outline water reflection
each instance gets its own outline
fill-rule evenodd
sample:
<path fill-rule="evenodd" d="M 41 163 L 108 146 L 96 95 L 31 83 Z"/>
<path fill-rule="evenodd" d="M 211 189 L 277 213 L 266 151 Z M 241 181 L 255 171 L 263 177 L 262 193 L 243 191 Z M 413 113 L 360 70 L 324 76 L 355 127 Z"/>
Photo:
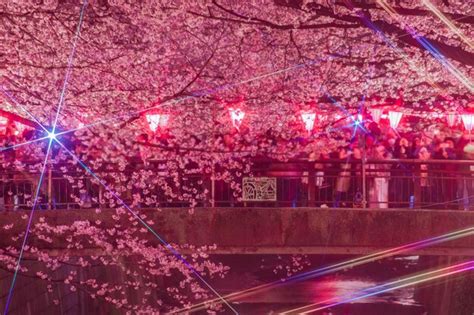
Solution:
<path fill-rule="evenodd" d="M 377 262 L 329 275 L 300 282 L 289 282 L 267 291 L 259 292 L 253 295 L 240 298 L 237 303 L 238 309 L 243 314 L 274 314 L 301 306 L 314 303 L 325 303 L 329 300 L 346 296 L 383 283 L 400 275 L 404 275 L 414 272 L 418 267 L 418 255 L 409 257 L 399 257 L 381 262 Z M 386 315 L 397 314 L 417 315 L 426 314 L 424 307 L 415 299 L 415 288 L 409 287 L 365 298 L 315 314 L 374 315 Z M 275 262 L 272 257 L 247 257 L 234 257 L 225 263 L 231 265 L 232 271 L 224 281 L 218 285 L 223 293 L 229 293 L 277 280 L 274 270 Z M 311 262 L 311 268 L 316 268 L 348 258 L 331 257 L 331 258 L 314 256 L 309 258 Z M 282 263 L 280 258 L 275 263 Z"/>
<path fill-rule="evenodd" d="M 324 306 L 329 301 L 353 294 L 380 284 L 382 282 L 376 282 L 369 279 L 355 279 L 344 276 L 338 276 L 334 277 L 327 277 L 320 279 L 315 279 L 298 283 L 293 283 L 278 287 L 271 290 L 241 299 L 239 304 L 258 305 L 268 304 L 267 311 L 272 312 L 285 310 L 282 305 L 300 304 L 303 305 L 314 303 L 322 303 L 318 306 Z M 367 313 L 367 305 L 377 305 L 377 311 L 384 308 L 384 303 L 386 309 L 394 309 L 399 310 L 413 308 L 419 309 L 420 313 L 410 313 L 413 314 L 422 314 L 423 310 L 414 298 L 414 288 L 405 288 L 396 290 L 379 295 L 369 297 L 355 301 L 348 306 L 340 307 L 338 309 L 343 308 L 349 314 L 357 314 L 358 304 L 363 305 L 364 314 L 380 314 L 378 313 Z"/>

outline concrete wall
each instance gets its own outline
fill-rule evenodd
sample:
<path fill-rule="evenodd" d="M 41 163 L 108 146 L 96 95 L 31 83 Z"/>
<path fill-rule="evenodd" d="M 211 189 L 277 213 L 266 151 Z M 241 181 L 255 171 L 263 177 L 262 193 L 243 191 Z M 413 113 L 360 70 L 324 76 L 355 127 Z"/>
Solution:
<path fill-rule="evenodd" d="M 378 210 L 305 208 L 198 208 L 192 216 L 187 209 L 172 208 L 159 211 L 155 209 L 142 209 L 141 212 L 154 222 L 152 228 L 167 241 L 176 244 L 210 245 L 218 244 L 218 253 L 279 254 L 303 253 L 314 254 L 362 254 L 398 246 L 470 227 L 472 235 L 460 239 L 413 251 L 409 254 L 474 256 L 474 212 L 455 211 L 401 210 L 392 209 Z M 79 209 L 81 210 L 59 210 L 39 211 L 35 212 L 35 221 L 42 217 L 51 224 L 68 225 L 75 220 L 103 221 L 109 227 L 120 222 L 122 230 L 131 224 L 127 217 L 117 222 L 111 219 L 116 210 L 102 210 L 101 214 L 93 210 Z M 20 217 L 28 212 L 1 212 L 0 217 L 2 224 L 17 223 L 11 230 L 0 229 L 0 248 L 13 244 L 9 236 L 25 229 L 26 221 Z M 55 243 L 49 246 L 61 252 L 62 244 Z M 157 240 L 148 232 L 147 237 L 158 244 Z M 34 236 L 30 241 L 43 248 L 43 242 L 36 244 Z"/>
<path fill-rule="evenodd" d="M 233 208 L 196 209 L 195 215 L 188 215 L 188 209 L 175 209 L 152 210 L 141 210 L 148 218 L 154 221 L 153 228 L 164 238 L 171 243 L 201 245 L 218 244 L 218 253 L 276 254 L 307 253 L 321 254 L 363 254 L 389 248 L 466 228 L 474 234 L 474 212 L 447 211 L 325 209 L 300 208 L 292 209 L 252 208 L 239 209 Z M 81 291 L 73 292 L 61 281 L 53 283 L 53 292 L 48 294 L 46 286 L 48 282 L 26 276 L 20 273 L 16 287 L 10 314 L 124 314 L 101 300 L 93 300 Z M 68 225 L 77 220 L 89 220 L 93 225 L 96 220 L 102 220 L 105 229 L 120 225 L 119 229 L 129 228 L 132 223 L 126 215 L 118 221 L 111 219 L 116 210 L 104 210 L 100 213 L 83 209 L 70 211 L 36 211 L 34 219 L 35 223 L 41 218 L 53 225 Z M 10 245 L 19 249 L 22 239 L 14 241 L 10 237 L 25 230 L 27 219 L 20 218 L 29 212 L 0 212 L 0 250 Z M 462 256 L 474 256 L 474 235 L 406 253 L 413 254 Z M 54 273 L 53 279 L 64 279 L 75 268 L 82 279 L 94 278 L 122 283 L 126 276 L 118 266 L 82 268 L 70 267 L 66 265 Z M 97 248 L 91 248 L 66 250 L 61 242 L 46 244 L 32 235 L 27 243 L 47 249 L 52 254 L 68 253 L 84 256 L 102 254 Z M 0 310 L 4 307 L 12 276 L 11 272 L 0 270 Z M 31 274 L 44 268 L 33 260 L 24 259 L 22 266 L 27 266 Z M 134 303 L 139 303 L 144 292 L 129 290 L 126 296 Z M 135 265 L 133 257 L 123 257 L 122 265 Z M 443 298 L 444 307 L 433 303 L 434 309 L 444 309 L 449 306 Z M 149 233 L 145 233 L 151 242 L 159 243 Z M 3 227 L 14 222 L 13 228 L 6 231 Z M 447 294 L 445 290 L 440 293 L 435 299 L 440 299 Z M 434 301 L 433 295 L 428 294 L 427 301 Z M 55 298 L 60 303 L 56 306 L 51 303 Z M 159 292 L 153 292 L 153 296 L 159 299 Z M 161 279 L 157 277 L 156 282 L 161 283 Z"/>

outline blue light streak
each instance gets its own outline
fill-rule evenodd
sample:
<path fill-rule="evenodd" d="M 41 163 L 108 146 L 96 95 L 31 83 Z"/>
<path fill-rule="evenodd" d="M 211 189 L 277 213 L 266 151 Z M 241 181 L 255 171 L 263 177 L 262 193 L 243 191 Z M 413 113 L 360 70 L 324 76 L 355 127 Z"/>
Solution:
<path fill-rule="evenodd" d="M 73 154 L 63 146 L 56 138 L 59 135 L 67 133 L 86 128 L 88 128 L 88 126 L 100 124 L 106 122 L 104 121 L 100 121 L 84 127 L 73 130 L 62 132 L 56 134 L 55 132 L 59 115 L 60 113 L 61 107 L 64 101 L 64 97 L 67 86 L 67 82 L 70 74 L 70 68 L 72 64 L 72 57 L 75 53 L 72 53 L 68 64 L 68 68 L 66 76 L 61 94 L 57 112 L 53 127 L 53 132 L 48 132 L 48 136 L 34 141 L 32 142 L 36 142 L 40 140 L 49 139 L 48 152 L 45 158 L 47 159 L 49 154 L 50 148 L 53 141 L 54 140 L 57 142 L 71 154 Z M 124 206 L 131 211 L 134 216 L 152 232 L 159 240 L 163 242 L 157 233 L 150 228 L 152 227 L 148 227 L 144 221 L 129 208 L 125 204 L 115 193 L 112 193 L 113 196 L 123 203 Z M 273 74 L 266 74 L 266 75 L 243 81 L 230 85 L 230 86 L 242 84 L 246 83 L 263 78 L 264 78 Z M 347 110 L 331 97 L 330 97 L 337 107 L 338 106 L 347 112 Z M 288 68 L 290 70 L 297 69 L 303 66 L 305 66 L 308 64 L 301 64 L 303 65 L 298 65 Z M 167 242 L 165 247 L 168 248 L 172 253 L 173 251 L 178 255 L 183 259 L 181 255 L 178 254 L 171 246 L 171 250 L 168 246 Z M 175 101 L 177 102 L 181 101 L 185 99 L 190 98 L 197 96 L 202 96 L 198 94 L 191 96 Z M 92 171 L 85 166 L 82 162 L 80 162 L 81 166 L 82 166 L 89 172 L 93 175 Z M 40 180 L 42 180 L 46 163 L 45 159 L 45 163 L 43 166 L 43 171 L 41 177 L 40 175 Z M 357 120 L 354 120 L 354 126 L 360 125 Z M 284 69 L 273 73 L 274 74 L 281 74 Z M 148 110 L 156 107 L 156 106 L 138 112 L 136 113 L 144 112 Z M 207 285 L 208 285 L 198 274 L 196 275 Z M 76 43 L 74 42 L 73 52 L 76 48 Z M 42 128 L 46 130 L 40 123 L 35 120 Z M 34 207 L 37 202 L 37 197 L 35 198 Z M 216 89 L 214 92 L 208 93 L 210 94 L 214 93 L 220 89 Z M 26 239 L 27 233 L 25 236 L 24 244 L 26 244 Z M 82 16 L 83 12 L 81 9 L 81 22 L 82 20 Z M 31 213 L 29 222 L 31 222 L 32 215 Z M 117 120 L 113 118 L 106 121 Z M 226 88 L 229 86 L 224 86 L 220 88 Z M 21 257 L 18 262 L 18 267 L 20 262 Z M 88 0 L 84 1 L 84 6 L 87 1 Z M 81 26 L 78 26 L 79 31 Z M 30 230 L 28 226 L 27 231 Z M 23 252 L 24 247 L 23 245 L 22 252 Z M 16 279 L 16 272 L 14 277 Z M 24 145 L 23 143 L 19 145 Z M 102 182 L 99 180 L 100 184 Z M 14 283 L 12 283 L 13 288 Z M 163 106 L 164 104 L 159 105 Z M 32 213 L 35 210 L 33 209 Z M 31 116 L 31 114 L 27 113 Z M 232 307 L 228 306 L 232 309 Z M 77 32 L 76 35 L 77 37 Z M 195 92 L 198 93 L 200 92 Z M 191 267 L 193 266 L 188 266 Z M 10 294 L 9 297 L 10 299 Z"/>
<path fill-rule="evenodd" d="M 51 134 L 55 134 L 57 124 L 61 109 L 61 107 L 64 103 L 64 99 L 68 83 L 71 72 L 73 61 L 77 46 L 77 42 L 80 35 L 85 10 L 87 6 L 88 0 L 84 0 L 80 13 L 79 21 L 73 41 L 73 46 L 68 60 L 65 78 L 63 84 L 62 90 L 61 91 L 55 118 L 52 129 Z"/>
<path fill-rule="evenodd" d="M 70 75 L 73 58 L 76 50 L 76 46 L 80 31 L 83 19 L 84 11 L 87 5 L 87 0 L 84 0 L 81 10 L 80 17 L 74 40 L 72 50 L 68 60 L 68 65 L 65 78 L 62 89 L 54 123 L 51 131 L 47 130 L 38 120 L 13 98 L 16 105 L 20 106 L 40 127 L 46 131 L 47 135 L 46 139 L 49 139 L 47 151 L 40 176 L 38 186 L 35 195 L 32 210 L 30 214 L 19 256 L 17 262 L 13 278 L 10 287 L 4 312 L 4 315 L 7 315 L 13 294 L 14 289 L 18 273 L 30 230 L 33 217 L 37 204 L 48 160 L 53 141 L 62 144 L 57 140 L 55 131 L 60 112 L 61 106 L 63 102 L 68 80 Z M 5 91 L 2 86 L 2 90 L 9 95 L 9 93 Z"/>
<path fill-rule="evenodd" d="M 471 81 L 447 60 L 443 54 L 432 44 L 424 37 L 417 32 L 414 28 L 408 25 L 402 21 L 401 23 L 405 28 L 408 34 L 426 49 L 432 56 L 436 60 L 452 74 L 453 74 L 455 78 L 468 88 L 470 92 L 474 92 L 474 86 Z M 377 3 L 381 5 L 386 12 L 393 18 L 398 20 L 399 15 L 395 8 L 392 7 L 389 3 L 384 0 L 377 0 Z"/>
<path fill-rule="evenodd" d="M 78 163 L 95 179 L 126 209 L 150 232 L 163 244 L 165 248 L 169 251 L 177 258 L 203 283 L 217 296 L 218 296 L 221 301 L 228 306 L 228 308 L 234 312 L 234 314 L 240 314 L 207 282 L 193 266 L 189 264 L 185 258 L 169 243 L 163 238 L 133 210 L 109 187 L 81 160 L 72 152 L 63 145 L 60 141 L 55 141 Z"/>
<path fill-rule="evenodd" d="M 35 194 L 33 206 L 29 216 L 24 238 L 22 244 L 15 269 L 12 281 L 10 286 L 6 303 L 3 315 L 7 315 L 10 305 L 17 277 L 21 264 L 22 259 L 29 234 L 34 214 L 37 204 L 47 164 L 49 155 L 53 140 L 51 138 L 49 141 L 47 150 L 45 158 Z"/>
<path fill-rule="evenodd" d="M 430 54 L 446 68 L 463 84 L 468 88 L 471 93 L 474 91 L 474 86 L 470 80 L 462 73 L 448 60 L 446 58 L 439 50 L 424 37 L 420 35 L 411 27 L 407 27 L 409 32 L 411 36 L 423 46 Z"/>
<path fill-rule="evenodd" d="M 362 96 L 362 97 L 356 118 L 354 120 L 354 131 L 352 136 L 352 140 L 356 136 L 357 128 L 361 128 L 364 133 L 367 133 L 372 134 L 364 127 L 363 122 L 363 116 L 365 104 L 366 96 L 368 93 L 370 84 L 369 83 L 371 79 L 372 81 L 373 72 L 375 65 L 370 66 L 370 62 L 369 60 L 368 65 L 369 70 L 367 73 L 367 77 L 366 82 L 365 91 Z M 378 46 L 374 46 L 371 56 L 371 61 L 373 61 L 375 56 L 376 48 Z"/>
<path fill-rule="evenodd" d="M 403 50 L 396 46 L 396 44 L 384 34 L 382 30 L 379 28 L 369 19 L 361 12 L 357 13 L 366 26 L 377 34 L 381 40 L 385 42 L 391 49 L 404 58 L 407 63 L 414 68 L 416 72 L 420 72 L 420 70 L 410 59 L 410 58 Z M 429 83 L 438 89 L 441 90 L 443 89 L 438 85 L 434 83 L 432 83 L 432 80 L 428 78 Z M 354 10 L 354 8 L 352 5 L 352 10 Z"/>
<path fill-rule="evenodd" d="M 454 231 L 449 233 L 397 247 L 348 260 L 331 265 L 326 266 L 299 274 L 290 277 L 229 294 L 225 296 L 225 298 L 235 300 L 277 287 L 319 277 L 349 268 L 352 268 L 396 255 L 400 255 L 417 249 L 423 248 L 453 240 L 469 236 L 474 235 L 474 226 L 465 229 Z M 203 302 L 186 309 L 185 308 L 178 310 L 178 312 L 193 311 L 201 309 L 205 302 Z M 215 302 L 218 300 L 214 299 L 206 302 Z"/>

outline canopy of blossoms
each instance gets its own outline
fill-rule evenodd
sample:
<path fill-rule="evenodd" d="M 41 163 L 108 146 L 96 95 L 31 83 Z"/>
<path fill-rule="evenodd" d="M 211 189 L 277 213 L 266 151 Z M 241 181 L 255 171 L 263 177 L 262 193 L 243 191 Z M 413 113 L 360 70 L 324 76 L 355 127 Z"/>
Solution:
<path fill-rule="evenodd" d="M 39 123 L 49 129 L 55 125 L 55 115 L 61 106 L 56 126 L 65 145 L 95 172 L 111 164 L 115 165 L 106 182 L 121 197 L 134 187 L 149 192 L 147 196 L 134 195 L 130 208 L 142 203 L 157 208 L 155 190 L 164 191 L 169 198 L 188 201 L 193 206 L 209 196 L 209 190 L 199 188 L 200 183 L 183 182 L 183 174 L 200 173 L 228 182 L 239 196 L 242 174 L 249 174 L 253 157 L 286 159 L 334 148 L 349 141 L 341 127 L 359 114 L 374 120 L 372 108 L 394 109 L 416 118 L 417 129 L 442 121 L 445 125 L 447 113 L 463 114 L 472 110 L 474 47 L 469 39 L 474 35 L 472 5 L 469 1 L 451 0 L 429 2 L 454 24 L 456 32 L 431 10 L 426 1 L 253 0 L 249 1 L 214 0 L 192 1 L 157 0 L 153 1 L 92 0 L 88 2 L 51 0 L 43 1 L 3 1 L 0 5 L 2 41 L 0 76 L 1 110 L 26 121 L 37 130 L 29 139 L 45 137 Z M 170 268 L 183 273 L 183 282 L 162 293 L 175 297 L 169 305 L 144 299 L 134 305 L 114 297 L 115 290 L 106 284 L 82 283 L 71 275 L 68 282 L 87 287 L 92 297 L 100 296 L 117 307 L 145 311 L 163 310 L 211 295 L 172 255 L 156 252 L 146 241 L 140 243 L 137 230 L 123 229 L 123 242 L 132 249 L 139 242 L 145 249 L 138 265 L 150 273 L 171 276 Z M 78 223 L 61 231 L 45 222 L 36 226 L 32 237 L 47 240 L 53 234 L 74 245 L 75 237 L 84 237 L 113 252 L 118 244 L 109 244 L 96 223 Z M 9 158 L 6 149 L 1 158 L 3 167 L 17 170 L 41 169 L 48 141 L 38 141 L 15 149 L 15 159 Z M 68 169 L 73 168 L 87 176 L 81 166 L 62 148 L 53 149 L 51 164 L 63 169 L 65 178 L 83 191 L 83 180 L 68 175 Z M 154 160 L 167 161 L 159 174 L 173 181 L 154 180 L 157 173 L 145 168 L 127 173 L 123 172 L 136 158 L 146 165 Z M 207 253 L 194 260 L 196 268 L 224 276 L 226 267 L 207 260 Z M 59 260 L 43 254 L 44 272 L 38 275 L 44 281 L 53 281 L 48 273 L 62 263 L 71 263 L 69 256 Z M 13 270 L 18 248 L 3 249 L 2 268 Z M 113 194 L 105 194 L 106 206 L 117 209 L 117 216 L 127 215 Z M 91 264 L 90 258 L 75 258 L 74 265 Z M 111 256 L 100 259 L 103 264 L 120 264 Z M 17 144 L 13 141 L 2 143 L 5 147 Z M 155 267 L 159 260 L 168 267 Z"/>

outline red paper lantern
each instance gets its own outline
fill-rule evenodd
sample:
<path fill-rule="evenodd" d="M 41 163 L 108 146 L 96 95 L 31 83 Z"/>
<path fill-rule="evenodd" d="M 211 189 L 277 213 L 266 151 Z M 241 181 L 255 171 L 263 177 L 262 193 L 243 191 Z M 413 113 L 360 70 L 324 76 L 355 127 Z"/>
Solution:
<path fill-rule="evenodd" d="M 316 117 L 316 113 L 315 113 L 312 111 L 306 111 L 301 113 L 301 117 L 307 131 L 310 132 L 313 130 Z"/>
<path fill-rule="evenodd" d="M 378 124 L 379 123 L 383 113 L 383 109 L 381 108 L 372 108 L 371 110 L 370 108 L 370 113 L 374 122 Z"/>
<path fill-rule="evenodd" d="M 390 123 L 391 128 L 396 129 L 398 126 L 400 122 L 403 115 L 403 113 L 402 112 L 394 111 L 389 111 L 388 116 Z"/>
<path fill-rule="evenodd" d="M 446 116 L 447 122 L 449 127 L 453 127 L 457 122 L 458 117 L 456 113 L 448 113 Z"/>
<path fill-rule="evenodd" d="M 9 122 L 8 118 L 0 116 L 0 132 L 5 133 L 7 129 L 8 123 Z"/>
<path fill-rule="evenodd" d="M 147 113 L 146 115 L 146 119 L 150 128 L 151 132 L 155 132 L 159 129 L 163 129 L 166 128 L 168 124 L 169 116 L 168 114 L 154 113 Z"/>
<path fill-rule="evenodd" d="M 461 116 L 465 129 L 471 132 L 474 126 L 474 114 L 468 113 L 466 114 L 462 114 Z"/>
<path fill-rule="evenodd" d="M 245 116 L 245 112 L 238 108 L 229 108 L 229 112 L 232 124 L 238 131 L 240 127 Z"/>

